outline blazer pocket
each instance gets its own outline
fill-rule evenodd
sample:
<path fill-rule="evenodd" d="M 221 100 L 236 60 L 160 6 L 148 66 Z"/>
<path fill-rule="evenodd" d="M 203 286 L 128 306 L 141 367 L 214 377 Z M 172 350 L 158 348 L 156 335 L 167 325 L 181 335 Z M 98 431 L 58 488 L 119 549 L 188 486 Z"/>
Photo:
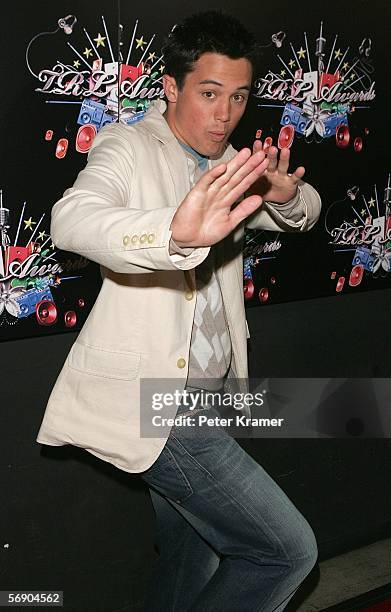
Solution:
<path fill-rule="evenodd" d="M 136 379 L 139 374 L 141 357 L 140 354 L 125 352 L 116 352 L 80 343 L 81 342 L 75 342 L 70 351 L 68 358 L 68 366 L 73 369 L 86 374 L 99 377 L 129 381 Z"/>

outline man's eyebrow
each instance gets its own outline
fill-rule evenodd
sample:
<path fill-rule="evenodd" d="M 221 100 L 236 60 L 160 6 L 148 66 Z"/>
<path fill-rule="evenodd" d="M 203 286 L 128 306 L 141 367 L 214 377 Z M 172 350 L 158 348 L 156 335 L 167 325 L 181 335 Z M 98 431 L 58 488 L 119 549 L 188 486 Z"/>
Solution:
<path fill-rule="evenodd" d="M 214 80 L 210 80 L 206 79 L 207 80 L 200 81 L 199 84 L 213 84 L 219 86 L 223 86 L 222 83 L 219 82 Z M 236 88 L 238 90 L 242 90 L 242 89 L 250 91 L 251 89 L 251 87 L 250 86 L 246 84 L 247 85 L 243 85 Z"/>

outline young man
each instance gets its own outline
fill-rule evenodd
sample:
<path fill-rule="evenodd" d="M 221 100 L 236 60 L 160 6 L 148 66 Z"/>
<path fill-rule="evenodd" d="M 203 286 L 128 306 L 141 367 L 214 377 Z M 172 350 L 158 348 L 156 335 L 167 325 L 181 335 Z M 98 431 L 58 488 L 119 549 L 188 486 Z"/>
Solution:
<path fill-rule="evenodd" d="M 310 526 L 278 486 L 222 427 L 211 436 L 203 427 L 189 431 L 176 425 L 151 437 L 142 435 L 144 406 L 139 385 L 145 379 L 175 380 L 179 389 L 221 390 L 229 379 L 247 380 L 246 324 L 243 295 L 243 266 L 241 250 L 244 226 L 283 231 L 304 231 L 312 228 L 320 213 L 320 199 L 316 191 L 302 180 L 304 167 L 288 174 L 289 150 L 272 147 L 265 153 L 260 142 L 237 153 L 227 141 L 244 112 L 251 88 L 256 42 L 237 20 L 212 11 L 192 16 L 170 34 L 164 49 L 166 71 L 163 80 L 167 102 L 154 101 L 142 121 L 132 126 L 117 124 L 105 127 L 95 139 L 86 167 L 53 208 L 51 234 L 57 247 L 80 254 L 102 265 L 103 285 L 93 309 L 70 352 L 51 395 L 37 439 L 41 443 L 53 445 L 74 444 L 127 472 L 140 473 L 149 486 L 156 513 L 157 542 L 160 555 L 148 594 L 146 610 L 160 612 L 251 612 L 282 611 L 317 559 L 316 542 Z M 164 408 L 169 417 L 190 412 L 185 403 Z M 251 187 L 254 194 L 240 199 Z"/>

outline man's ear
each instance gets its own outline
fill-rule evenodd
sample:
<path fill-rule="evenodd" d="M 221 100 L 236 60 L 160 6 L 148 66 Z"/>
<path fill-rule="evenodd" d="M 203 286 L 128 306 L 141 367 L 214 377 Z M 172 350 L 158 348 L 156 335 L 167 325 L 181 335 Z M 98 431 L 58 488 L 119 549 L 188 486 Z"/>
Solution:
<path fill-rule="evenodd" d="M 169 75 L 165 74 L 163 76 L 163 86 L 166 97 L 168 101 L 172 103 L 176 103 L 178 95 L 178 89 L 175 78 Z"/>

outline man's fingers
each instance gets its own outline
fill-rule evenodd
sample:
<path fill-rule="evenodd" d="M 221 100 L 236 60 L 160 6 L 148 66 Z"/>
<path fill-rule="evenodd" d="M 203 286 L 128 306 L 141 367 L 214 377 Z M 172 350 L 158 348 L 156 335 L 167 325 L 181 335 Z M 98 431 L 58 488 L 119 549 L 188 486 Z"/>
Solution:
<path fill-rule="evenodd" d="M 231 211 L 229 216 L 231 224 L 231 231 L 242 221 L 255 211 L 261 206 L 262 202 L 262 197 L 257 195 L 253 195 L 246 198 L 241 202 Z"/>
<path fill-rule="evenodd" d="M 272 146 L 268 148 L 267 152 L 267 156 L 269 160 L 268 170 L 269 172 L 273 172 L 277 169 L 278 157 L 278 151 L 277 147 L 273 146 Z"/>
<path fill-rule="evenodd" d="M 265 160 L 265 155 L 263 151 L 259 151 L 254 154 L 241 166 L 235 165 L 236 170 L 232 173 L 228 170 L 226 174 L 216 180 L 214 186 L 220 189 L 222 194 L 232 191 L 238 184 L 252 172 L 259 167 L 261 163 Z"/>
<path fill-rule="evenodd" d="M 244 148 L 235 155 L 227 164 L 227 171 L 223 177 L 223 181 L 219 180 L 219 187 L 224 183 L 228 182 L 232 176 L 246 164 L 253 156 L 249 148 Z"/>
<path fill-rule="evenodd" d="M 250 188 L 252 184 L 256 181 L 263 175 L 269 164 L 269 160 L 266 158 L 259 164 L 249 173 L 243 177 L 241 181 L 230 189 L 225 198 L 232 204 L 234 202 L 239 198 Z M 232 179 L 230 183 L 231 186 Z"/>
<path fill-rule="evenodd" d="M 254 142 L 253 147 L 253 153 L 255 153 L 263 149 L 262 144 L 262 142 L 258 139 L 257 138 Z"/>
<path fill-rule="evenodd" d="M 290 149 L 288 148 L 282 148 L 280 154 L 280 156 L 277 168 L 278 173 L 281 174 L 286 175 L 288 171 L 289 167 L 290 153 Z"/>
<path fill-rule="evenodd" d="M 304 175 L 306 170 L 305 169 L 303 166 L 299 166 L 295 171 L 293 174 L 293 176 L 295 176 L 299 181 Z"/>
<path fill-rule="evenodd" d="M 206 189 L 207 188 L 226 172 L 227 168 L 227 164 L 220 164 L 216 166 L 209 171 L 203 174 L 201 178 L 198 180 L 197 185 Z"/>

